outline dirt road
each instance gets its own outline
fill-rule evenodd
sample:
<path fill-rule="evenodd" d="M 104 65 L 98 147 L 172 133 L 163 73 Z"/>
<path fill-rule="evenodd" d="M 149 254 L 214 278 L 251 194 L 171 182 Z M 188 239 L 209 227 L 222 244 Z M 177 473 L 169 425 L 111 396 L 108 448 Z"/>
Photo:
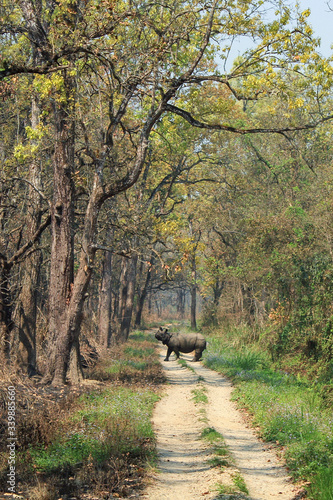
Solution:
<path fill-rule="evenodd" d="M 226 379 L 217 373 L 204 367 L 199 363 L 190 362 L 191 356 L 182 355 L 191 369 L 182 367 L 171 355 L 169 363 L 163 360 L 166 348 L 162 348 L 160 356 L 169 382 L 166 390 L 166 394 L 157 405 L 154 414 L 154 425 L 157 437 L 157 446 L 159 458 L 158 471 L 141 497 L 148 500 L 195 500 L 202 498 L 209 500 L 216 499 L 236 499 L 246 498 L 250 500 L 290 500 L 301 498 L 272 451 L 258 440 L 253 432 L 247 425 L 241 413 L 230 399 L 232 386 Z M 212 427 L 222 435 L 234 460 L 234 465 L 223 470 L 219 467 L 211 467 L 207 462 L 211 453 L 199 435 L 206 426 Z M 209 402 L 202 406 L 194 403 L 192 390 L 198 388 L 199 381 L 201 386 L 206 388 Z M 235 481 L 231 480 L 240 473 L 244 480 L 250 495 L 232 493 Z M 224 485 L 224 492 L 221 496 L 222 487 L 218 489 L 217 484 Z"/>

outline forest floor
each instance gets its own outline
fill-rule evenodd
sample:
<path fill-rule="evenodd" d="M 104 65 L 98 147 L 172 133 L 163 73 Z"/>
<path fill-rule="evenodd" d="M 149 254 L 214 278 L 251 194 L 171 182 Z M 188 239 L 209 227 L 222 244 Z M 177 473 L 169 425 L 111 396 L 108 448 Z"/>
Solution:
<path fill-rule="evenodd" d="M 185 362 L 179 363 L 172 354 L 168 363 L 163 360 L 166 348 L 162 347 L 160 357 L 168 382 L 165 395 L 156 406 L 153 421 L 157 439 L 157 449 L 159 460 L 157 472 L 150 476 L 146 490 L 140 497 L 149 500 L 195 500 L 199 498 L 211 499 L 285 500 L 293 500 L 305 498 L 304 491 L 294 485 L 272 447 L 261 442 L 250 427 L 245 413 L 240 411 L 231 400 L 232 385 L 226 378 L 198 363 L 190 362 L 191 356 L 181 355 Z M 228 451 L 228 460 L 222 461 L 223 467 L 211 467 L 217 450 L 201 438 L 205 429 L 213 429 L 222 436 Z M 206 402 L 195 402 L 194 396 L 197 391 L 207 395 Z"/>

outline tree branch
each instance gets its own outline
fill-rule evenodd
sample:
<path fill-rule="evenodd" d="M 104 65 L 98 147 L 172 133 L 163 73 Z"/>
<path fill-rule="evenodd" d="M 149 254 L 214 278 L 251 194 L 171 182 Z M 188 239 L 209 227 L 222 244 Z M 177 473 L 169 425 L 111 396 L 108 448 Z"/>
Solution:
<path fill-rule="evenodd" d="M 44 222 L 39 227 L 30 240 L 24 245 L 7 261 L 7 265 L 11 267 L 12 266 L 17 262 L 19 258 L 27 252 L 33 245 L 38 239 L 46 228 L 50 225 L 51 221 L 51 216 L 49 215 Z"/>
<path fill-rule="evenodd" d="M 13 65 L 9 67 L 6 65 L 4 69 L 0 69 L 0 81 L 7 77 L 19 74 L 42 74 L 40 75 L 49 74 L 60 70 L 67 69 L 70 65 L 52 66 L 51 67 L 51 63 L 39 66 L 23 66 Z"/>
<path fill-rule="evenodd" d="M 287 132 L 293 132 L 312 129 L 316 128 L 320 124 L 333 119 L 333 115 L 330 115 L 312 123 L 308 123 L 304 125 L 292 127 L 270 128 L 252 128 L 242 129 L 227 125 L 224 125 L 216 123 L 208 123 L 202 122 L 196 119 L 188 112 L 182 109 L 170 104 L 166 104 L 164 110 L 178 115 L 183 118 L 193 126 L 199 128 L 210 130 L 228 131 L 234 133 L 242 135 L 250 134 L 265 133 L 272 133 L 283 134 Z"/>

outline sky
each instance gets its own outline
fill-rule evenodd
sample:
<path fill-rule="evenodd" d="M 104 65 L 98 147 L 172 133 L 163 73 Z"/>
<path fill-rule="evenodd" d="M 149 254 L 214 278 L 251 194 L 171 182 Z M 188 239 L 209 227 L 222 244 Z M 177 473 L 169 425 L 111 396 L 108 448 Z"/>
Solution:
<path fill-rule="evenodd" d="M 333 0 L 329 2 L 326 0 L 299 0 L 300 7 L 303 11 L 310 7 L 311 13 L 308 20 L 314 31 L 315 36 L 321 38 L 321 46 L 320 51 L 322 55 L 327 57 L 332 54 L 333 50 L 330 48 L 333 43 Z M 331 13 L 329 9 L 328 2 L 331 7 L 332 11 Z"/>
<path fill-rule="evenodd" d="M 331 45 L 333 45 L 333 0 L 298 0 L 301 12 L 309 8 L 311 12 L 308 21 L 314 32 L 314 36 L 321 38 L 321 45 L 319 51 L 324 57 L 328 57 L 333 54 L 333 49 L 331 49 Z M 232 61 L 238 56 L 242 54 L 249 46 L 249 39 L 243 39 L 245 38 L 235 41 L 225 69 L 229 69 L 232 65 Z M 287 4 L 292 5 L 296 5 L 296 0 L 287 0 Z M 329 9 L 328 2 L 331 5 L 332 11 L 331 13 Z"/>

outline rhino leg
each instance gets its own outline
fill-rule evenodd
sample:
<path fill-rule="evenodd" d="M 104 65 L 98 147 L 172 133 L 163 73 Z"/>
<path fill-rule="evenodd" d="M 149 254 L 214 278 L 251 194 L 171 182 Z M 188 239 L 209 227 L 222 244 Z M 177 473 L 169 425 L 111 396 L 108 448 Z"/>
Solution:
<path fill-rule="evenodd" d="M 202 356 L 203 349 L 199 348 L 195 349 L 195 354 L 192 360 L 194 362 L 195 362 L 199 361 Z"/>
<path fill-rule="evenodd" d="M 165 357 L 164 361 L 169 361 L 169 357 L 173 351 L 173 348 L 169 347 L 168 348 L 167 353 L 166 355 L 166 359 Z"/>
<path fill-rule="evenodd" d="M 179 359 L 180 353 L 178 349 L 176 348 L 174 348 L 174 352 L 176 356 L 176 359 Z"/>

